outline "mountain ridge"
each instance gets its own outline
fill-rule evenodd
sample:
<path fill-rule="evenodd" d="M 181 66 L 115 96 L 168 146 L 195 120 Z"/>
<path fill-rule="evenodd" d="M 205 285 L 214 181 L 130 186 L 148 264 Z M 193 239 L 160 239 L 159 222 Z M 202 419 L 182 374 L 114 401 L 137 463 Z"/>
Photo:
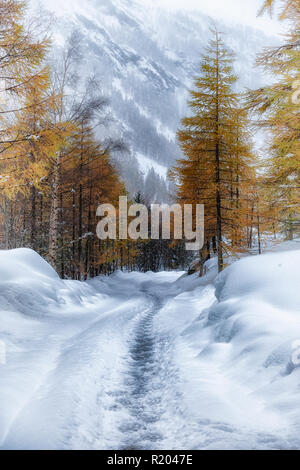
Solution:
<path fill-rule="evenodd" d="M 169 189 L 165 181 L 166 172 L 182 154 L 176 140 L 176 131 L 180 125 L 180 121 L 187 111 L 187 93 L 199 68 L 201 54 L 209 39 L 209 29 L 213 22 L 211 18 L 199 12 L 177 11 L 168 11 L 155 6 L 147 7 L 131 0 L 86 0 L 83 5 L 78 1 L 65 0 L 63 4 L 57 1 L 49 3 L 43 0 L 39 4 L 56 14 L 57 19 L 54 34 L 54 43 L 61 45 L 74 28 L 82 33 L 82 47 L 85 58 L 85 68 L 95 71 L 100 80 L 103 91 L 110 99 L 112 113 L 114 120 L 108 132 L 124 139 L 131 148 L 131 156 L 115 156 L 115 160 L 131 194 L 145 190 L 145 186 L 154 188 L 150 199 L 167 200 Z M 274 44 L 276 39 L 250 27 L 232 25 L 214 21 L 215 25 L 224 33 L 225 42 L 235 53 L 237 57 L 235 69 L 239 76 L 238 89 L 260 87 L 266 80 L 261 71 L 254 69 L 255 56 L 264 45 Z M 148 171 L 152 168 L 149 162 L 153 161 L 153 172 Z M 157 172 L 157 164 L 164 170 Z"/>

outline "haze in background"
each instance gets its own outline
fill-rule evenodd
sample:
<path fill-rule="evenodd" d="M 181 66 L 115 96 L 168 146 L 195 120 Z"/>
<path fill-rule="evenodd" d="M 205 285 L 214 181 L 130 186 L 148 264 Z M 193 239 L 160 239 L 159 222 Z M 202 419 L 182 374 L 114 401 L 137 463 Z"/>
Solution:
<path fill-rule="evenodd" d="M 204 14 L 210 15 L 214 18 L 250 26 L 261 30 L 265 32 L 265 34 L 274 34 L 279 35 L 284 32 L 284 25 L 276 19 L 276 15 L 272 18 L 265 14 L 265 15 L 258 17 L 257 14 L 262 5 L 263 0 L 179 0 L 138 0 L 139 3 L 146 6 L 158 6 L 165 7 L 171 10 L 197 10 Z"/>
<path fill-rule="evenodd" d="M 139 190 L 147 202 L 167 202 L 172 191 L 166 178 L 167 172 L 182 155 L 176 137 L 181 120 L 187 113 L 188 90 L 199 72 L 201 55 L 210 37 L 210 28 L 214 23 L 223 34 L 227 46 L 236 53 L 235 71 L 240 78 L 237 85 L 238 91 L 262 87 L 269 79 L 262 70 L 255 68 L 256 56 L 264 47 L 274 45 L 278 42 L 281 27 L 277 21 L 272 22 L 266 14 L 263 19 L 255 17 L 263 0 L 187 0 L 171 2 L 166 0 L 52 0 L 31 0 L 33 6 L 38 3 L 55 13 L 54 47 L 60 47 L 73 29 L 79 30 L 82 36 L 81 46 L 85 62 L 78 72 L 83 75 L 95 72 L 104 95 L 109 98 L 112 119 L 108 129 L 103 130 L 104 136 L 121 138 L 130 146 L 131 154 L 113 156 L 130 194 L 135 195 Z M 191 7 L 197 7 L 195 12 Z"/>

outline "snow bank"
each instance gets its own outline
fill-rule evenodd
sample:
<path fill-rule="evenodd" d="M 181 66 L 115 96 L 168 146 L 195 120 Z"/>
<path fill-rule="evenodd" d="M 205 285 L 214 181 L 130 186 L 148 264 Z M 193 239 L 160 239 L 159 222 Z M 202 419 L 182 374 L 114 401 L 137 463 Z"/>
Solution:
<path fill-rule="evenodd" d="M 0 356 L 0 449 L 122 449 L 128 434 L 148 439 L 140 445 L 152 445 L 166 449 L 280 449 L 300 448 L 300 419 L 299 396 L 300 372 L 300 250 L 298 241 L 282 245 L 269 254 L 244 258 L 234 263 L 218 276 L 216 272 L 216 259 L 206 263 L 206 275 L 202 278 L 177 272 L 147 273 L 116 273 L 108 278 L 100 277 L 87 282 L 62 281 L 45 261 L 29 249 L 0 252 L 0 353 L 5 347 L 6 357 Z M 139 406 L 135 409 L 137 386 L 140 382 L 145 385 L 145 403 L 139 398 Z M 143 368 L 143 343 L 148 361 Z M 138 358 L 138 364 L 131 364 L 130 357 Z"/>
<path fill-rule="evenodd" d="M 81 423 L 102 436 L 101 444 L 105 445 L 101 430 L 110 403 L 105 391 L 113 388 L 114 377 L 112 372 L 124 351 L 126 340 L 124 328 L 145 306 L 145 301 L 140 295 L 131 296 L 132 279 L 117 288 L 124 275 L 118 273 L 107 280 L 101 277 L 90 282 L 62 281 L 48 264 L 31 249 L 0 251 L 0 353 L 0 445 L 0 449 L 36 449 L 83 448 L 88 438 L 84 430 L 81 435 L 76 423 Z M 91 423 L 91 416 L 95 415 L 96 402 L 100 411 L 94 429 Z"/>
<path fill-rule="evenodd" d="M 21 248 L 18 249 L 0 252 L 0 282 L 11 281 L 11 280 L 25 282 L 28 278 L 35 279 L 42 277 L 47 278 L 58 279 L 58 276 L 48 263 L 36 253 L 29 249 Z"/>
<path fill-rule="evenodd" d="M 252 297 L 271 304 L 280 308 L 300 311 L 300 271 L 299 267 L 300 257 L 300 250 L 289 252 L 280 252 L 275 254 L 271 253 L 244 259 L 237 262 L 232 265 L 219 276 L 216 283 L 216 296 L 219 301 L 226 301 L 227 299 L 239 297 Z"/>
<path fill-rule="evenodd" d="M 49 264 L 33 251 L 28 249 L 18 249 L 9 251 L 0 251 L 0 302 L 1 310 L 11 310 L 28 314 L 29 315 L 39 315 L 46 312 L 48 304 L 58 303 L 57 293 L 58 289 L 63 287 L 63 283 Z"/>
<path fill-rule="evenodd" d="M 188 448 L 229 449 L 300 448 L 300 411 L 299 407 L 300 361 L 298 357 L 300 351 L 300 250 L 280 251 L 260 256 L 245 258 L 233 264 L 217 277 L 213 284 L 208 275 L 201 280 L 184 278 L 185 290 L 168 302 L 157 318 L 158 328 L 172 333 L 176 338 L 176 360 L 181 371 L 182 381 L 181 385 L 186 409 L 192 423 L 204 423 L 205 439 L 198 433 L 186 435 Z"/>

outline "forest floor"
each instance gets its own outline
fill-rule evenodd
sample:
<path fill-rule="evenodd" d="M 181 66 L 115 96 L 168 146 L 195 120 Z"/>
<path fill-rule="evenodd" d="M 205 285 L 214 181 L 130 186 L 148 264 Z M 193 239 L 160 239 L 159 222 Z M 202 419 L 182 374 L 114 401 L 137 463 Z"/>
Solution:
<path fill-rule="evenodd" d="M 291 449 L 300 448 L 300 422 L 299 397 L 300 375 L 300 295 L 299 284 L 300 243 L 295 241 L 260 257 L 251 256 L 234 263 L 220 275 L 216 275 L 214 259 L 207 264 L 207 274 L 201 279 L 181 272 L 141 273 L 116 273 L 108 278 L 100 277 L 88 282 L 62 281 L 38 255 L 27 249 L 0 253 L 0 344 L 7 354 L 0 365 L 0 449 Z"/>

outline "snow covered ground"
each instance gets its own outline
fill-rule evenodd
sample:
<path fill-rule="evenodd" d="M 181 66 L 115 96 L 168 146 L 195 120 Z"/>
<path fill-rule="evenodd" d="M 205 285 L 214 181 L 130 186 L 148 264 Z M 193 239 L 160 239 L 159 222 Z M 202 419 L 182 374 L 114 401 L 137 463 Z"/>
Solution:
<path fill-rule="evenodd" d="M 183 273 L 117 273 L 108 278 L 101 277 L 84 283 L 60 280 L 48 264 L 32 251 L 23 249 L 0 253 L 0 449 L 289 449 L 300 448 L 300 416 L 299 399 L 300 377 L 300 242 L 287 243 L 265 255 L 245 258 L 233 264 L 217 277 L 214 261 L 208 263 L 206 277 L 187 276 Z"/>

